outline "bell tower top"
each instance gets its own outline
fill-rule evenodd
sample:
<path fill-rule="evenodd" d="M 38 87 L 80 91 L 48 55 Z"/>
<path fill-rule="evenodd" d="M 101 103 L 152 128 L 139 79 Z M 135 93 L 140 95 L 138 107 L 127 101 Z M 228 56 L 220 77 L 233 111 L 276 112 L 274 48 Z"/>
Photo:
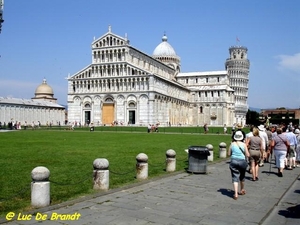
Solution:
<path fill-rule="evenodd" d="M 232 60 L 239 60 L 239 59 L 243 60 L 247 59 L 247 53 L 248 49 L 246 47 L 240 46 L 232 46 L 229 48 L 230 58 Z"/>

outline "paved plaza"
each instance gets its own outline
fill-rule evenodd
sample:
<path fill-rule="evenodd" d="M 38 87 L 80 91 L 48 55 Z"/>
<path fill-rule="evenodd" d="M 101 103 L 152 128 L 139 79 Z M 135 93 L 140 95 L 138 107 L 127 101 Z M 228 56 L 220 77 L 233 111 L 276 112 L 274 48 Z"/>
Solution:
<path fill-rule="evenodd" d="M 168 224 L 177 225 L 206 224 L 213 225 L 228 224 L 289 224 L 300 224 L 300 167 L 290 171 L 285 170 L 282 179 L 276 175 L 277 170 L 273 164 L 266 163 L 260 170 L 259 181 L 254 182 L 250 180 L 251 175 L 247 173 L 246 188 L 246 195 L 239 196 L 238 200 L 233 200 L 231 177 L 228 165 L 229 160 L 216 163 L 210 163 L 207 168 L 207 174 L 194 174 L 183 172 L 178 172 L 159 178 L 132 185 L 125 188 L 112 190 L 61 204 L 39 209 L 28 221 L 20 220 L 8 221 L 2 218 L 1 222 L 9 225 L 26 224 L 40 224 L 44 225 L 63 224 L 77 224 L 134 225 L 157 224 L 164 225 Z M 40 217 L 40 221 L 36 220 Z"/>

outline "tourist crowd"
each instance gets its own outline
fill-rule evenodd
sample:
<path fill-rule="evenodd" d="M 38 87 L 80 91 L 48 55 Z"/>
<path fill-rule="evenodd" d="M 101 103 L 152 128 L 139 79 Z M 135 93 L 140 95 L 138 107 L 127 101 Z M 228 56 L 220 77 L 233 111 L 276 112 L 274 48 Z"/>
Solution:
<path fill-rule="evenodd" d="M 259 167 L 263 167 L 265 163 L 271 163 L 274 155 L 278 178 L 279 177 L 283 177 L 283 170 L 292 170 L 300 166 L 300 134 L 299 125 L 294 126 L 291 122 L 287 127 L 285 124 L 267 126 L 261 125 L 257 127 L 251 126 L 250 128 L 250 132 L 246 134 L 242 129 L 241 125 L 236 126 L 232 135 L 232 142 L 228 150 L 228 154 L 231 158 L 229 168 L 230 168 L 234 192 L 233 198 L 237 200 L 239 195 L 243 195 L 246 194 L 245 185 L 245 177 L 248 167 L 248 171 L 252 176 L 251 181 L 255 182 L 259 180 Z"/>

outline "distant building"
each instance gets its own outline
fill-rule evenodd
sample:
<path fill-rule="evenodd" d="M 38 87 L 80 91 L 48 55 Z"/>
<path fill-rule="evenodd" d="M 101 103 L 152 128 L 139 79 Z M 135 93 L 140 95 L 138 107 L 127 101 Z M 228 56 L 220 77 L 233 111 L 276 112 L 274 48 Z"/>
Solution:
<path fill-rule="evenodd" d="M 26 123 L 30 126 L 34 122 L 37 126 L 39 122 L 42 125 L 50 124 L 55 125 L 64 124 L 66 119 L 65 114 L 65 107 L 60 105 L 56 103 L 57 99 L 53 97 L 54 95 L 52 88 L 48 85 L 45 79 L 44 79 L 42 84 L 37 87 L 35 92 L 35 96 L 31 99 L 25 99 L 4 97 L 0 97 L 0 121 L 3 126 L 4 123 L 8 124 L 10 122 L 20 122 L 22 126 Z"/>
<path fill-rule="evenodd" d="M 295 124 L 299 124 L 300 118 L 300 109 L 291 109 L 279 108 L 277 109 L 262 109 L 260 115 L 264 118 L 262 118 L 265 122 L 268 118 L 269 123 L 275 124 L 279 124 L 283 123 L 288 124 L 291 122 L 295 125 Z"/>
<path fill-rule="evenodd" d="M 0 0 L 0 32 L 1 34 L 2 26 L 3 21 L 4 23 L 3 16 L 3 12 L 4 0 Z"/>
<path fill-rule="evenodd" d="M 126 35 L 122 37 L 112 33 L 110 26 L 108 32 L 92 42 L 92 63 L 73 75 L 68 77 L 68 121 L 84 124 L 91 122 L 107 125 L 114 124 L 124 124 L 145 125 L 158 123 L 165 126 L 170 125 L 189 125 L 194 126 L 206 124 L 223 127 L 225 123 L 229 126 L 235 123 L 245 124 L 247 110 L 249 62 L 247 58 L 247 47 L 237 46 L 229 48 L 230 58 L 226 60 L 224 71 L 191 72 L 185 73 L 181 72 L 180 58 L 169 43 L 166 35 L 163 36 L 162 41 L 154 50 L 152 56 L 146 54 L 130 45 Z"/>

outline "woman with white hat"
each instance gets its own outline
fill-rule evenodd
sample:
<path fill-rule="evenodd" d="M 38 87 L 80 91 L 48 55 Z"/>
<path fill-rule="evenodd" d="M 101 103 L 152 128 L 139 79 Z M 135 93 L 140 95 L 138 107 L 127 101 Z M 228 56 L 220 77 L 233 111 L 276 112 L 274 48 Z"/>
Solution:
<path fill-rule="evenodd" d="M 246 194 L 246 192 L 244 188 L 245 177 L 246 171 L 248 164 L 246 160 L 250 155 L 248 151 L 247 145 L 243 142 L 244 136 L 242 132 L 243 131 L 236 131 L 233 137 L 233 141 L 230 146 L 228 150 L 228 156 L 232 157 L 231 158 L 231 161 L 229 166 L 231 173 L 233 186 L 234 190 L 234 195 L 233 197 L 236 201 L 238 198 L 238 194 L 242 195 Z M 238 192 L 239 184 L 240 182 L 240 192 Z"/>

